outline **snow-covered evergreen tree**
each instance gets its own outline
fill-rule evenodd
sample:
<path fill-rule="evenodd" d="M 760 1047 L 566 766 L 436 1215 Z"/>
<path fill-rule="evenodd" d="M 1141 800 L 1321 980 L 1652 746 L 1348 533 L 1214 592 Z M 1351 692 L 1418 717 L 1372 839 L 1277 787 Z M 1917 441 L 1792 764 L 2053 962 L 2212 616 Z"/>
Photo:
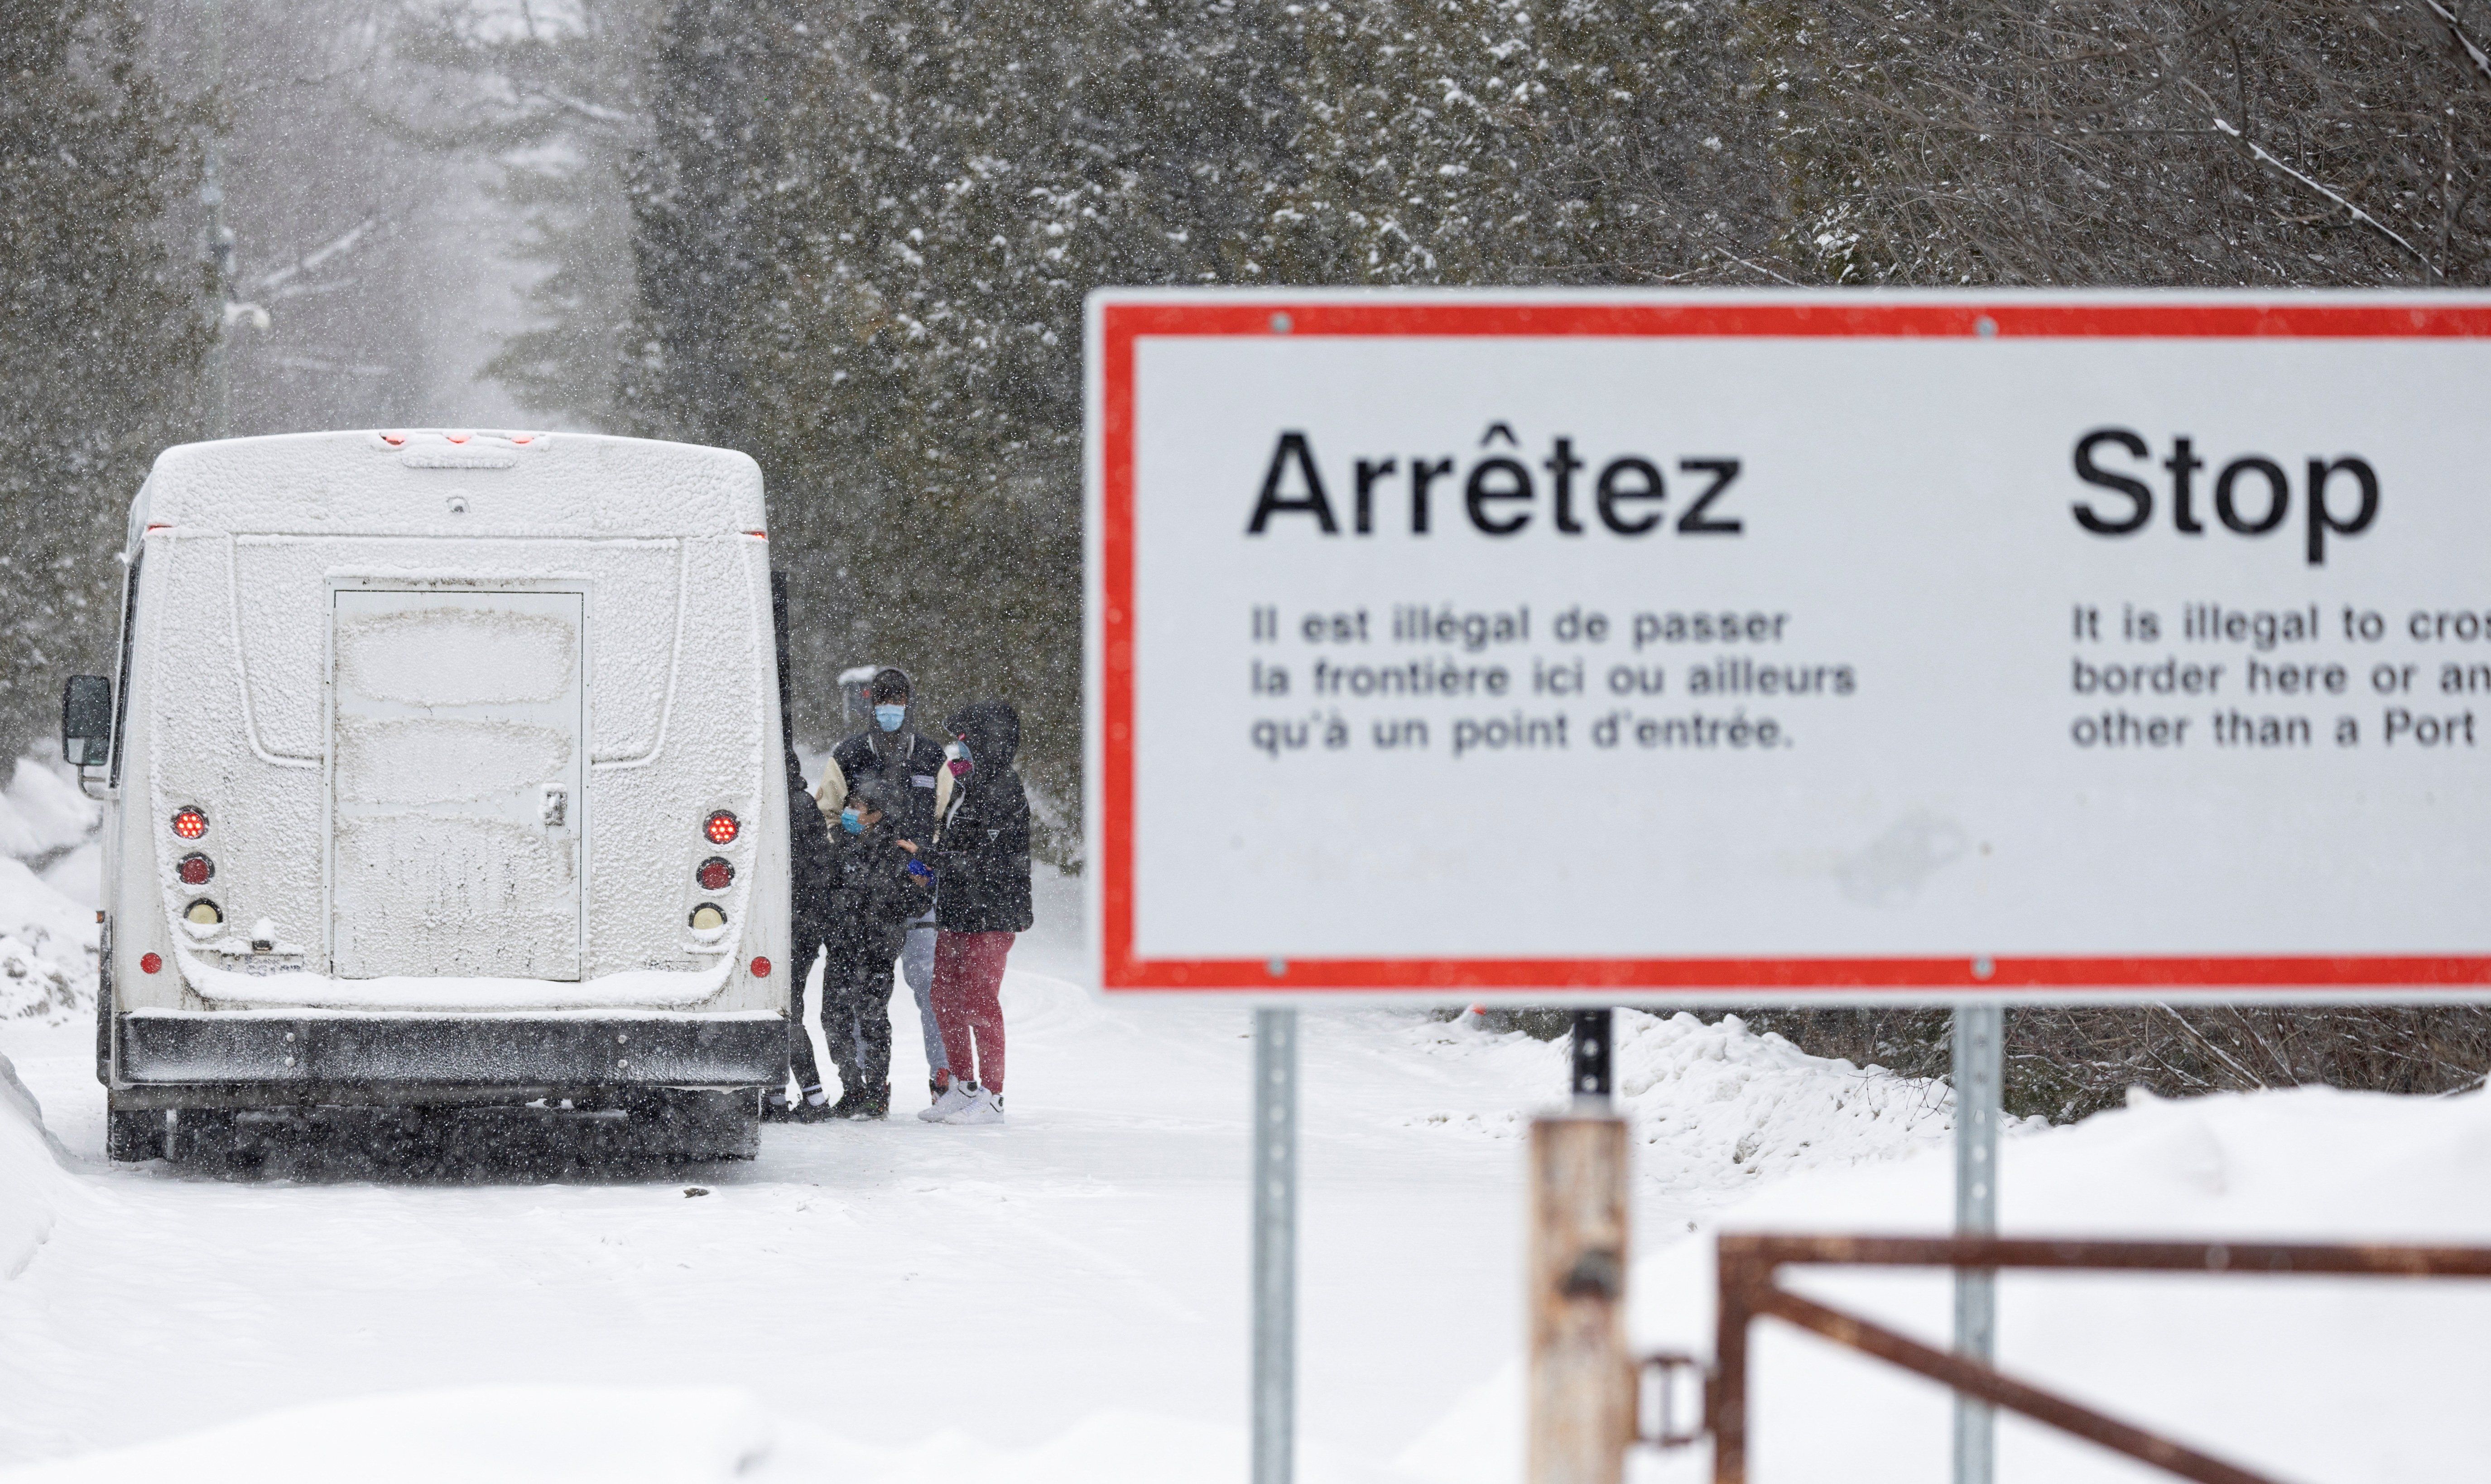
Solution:
<path fill-rule="evenodd" d="M 15 757 L 57 726 L 60 679 L 72 671 L 107 672 L 123 573 L 116 560 L 128 502 L 157 451 L 194 428 L 201 365 L 211 337 L 205 267 L 177 247 L 168 218 L 198 183 L 197 119 L 164 93 L 142 63 L 140 19 L 123 0 L 0 0 L 0 518 L 9 533 L 0 559 L 0 758 Z"/>
<path fill-rule="evenodd" d="M 642 428 L 732 440 L 760 455 L 773 482 L 779 553 L 810 601 L 853 622 L 804 637 L 809 689 L 865 652 L 921 661 L 939 692 L 1004 691 L 1029 709 L 1033 771 L 1069 798 L 1077 759 L 1079 311 L 1099 284 L 1446 284 L 2479 281 L 2491 268 L 2478 90 L 2491 78 L 2454 15 L 2299 0 L 2243 9 L 2189 0 L 2071 0 L 2041 12 L 1995 0 L 1814 6 L 1756 0 L 1093 0 L 1043 7 L 995 0 L 677 0 L 651 83 L 656 129 L 638 209 L 643 323 L 630 371 Z M 2318 188 L 2330 179 L 2373 202 L 2361 217 Z"/>
<path fill-rule="evenodd" d="M 1769 100 L 1775 164 L 1786 184 L 1787 223 L 1776 248 L 1793 275 L 1851 283 L 2428 285 L 2491 279 L 2491 4 L 2348 4 L 2341 0 L 2065 0 L 2040 8 L 2008 0 L 1835 6 L 1763 0 L 1744 11 L 1744 38 Z"/>

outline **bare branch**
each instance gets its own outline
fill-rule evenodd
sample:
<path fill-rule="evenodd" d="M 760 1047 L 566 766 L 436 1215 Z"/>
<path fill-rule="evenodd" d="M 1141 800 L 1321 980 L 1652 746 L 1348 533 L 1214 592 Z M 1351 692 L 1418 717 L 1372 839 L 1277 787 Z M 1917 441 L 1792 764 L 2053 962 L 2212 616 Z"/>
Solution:
<path fill-rule="evenodd" d="M 297 257 L 293 262 L 260 276 L 254 286 L 265 290 L 278 288 L 302 274 L 313 272 L 332 259 L 354 250 L 366 236 L 380 221 L 376 216 L 367 216 L 353 227 L 323 245 Z"/>
<path fill-rule="evenodd" d="M 2443 20 L 2451 36 L 2459 44 L 2487 80 L 2491 80 L 2491 56 L 2461 30 L 2457 16 L 2438 0 L 2424 0 L 2425 4 Z"/>
<path fill-rule="evenodd" d="M 2213 121 L 2214 130 L 2238 140 L 2247 148 L 2256 159 L 2279 170 L 2338 205 L 2355 219 L 2371 227 L 2394 242 L 2415 257 L 2435 277 L 2445 276 L 2430 257 L 2403 237 L 2342 195 L 2274 156 L 2217 115 Z"/>

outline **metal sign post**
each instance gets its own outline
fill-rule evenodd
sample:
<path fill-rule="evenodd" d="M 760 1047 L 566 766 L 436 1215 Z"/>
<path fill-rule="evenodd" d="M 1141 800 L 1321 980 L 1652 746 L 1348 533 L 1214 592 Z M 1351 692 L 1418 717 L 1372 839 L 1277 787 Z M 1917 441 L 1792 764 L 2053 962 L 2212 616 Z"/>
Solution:
<path fill-rule="evenodd" d="M 1253 1484 L 1289 1484 L 1294 1475 L 1295 1335 L 1298 1075 L 1297 1011 L 1284 1008 L 1255 1010 L 1253 1100 L 1251 1468 Z"/>
<path fill-rule="evenodd" d="M 1997 1149 L 2003 1088 L 2003 1007 L 1995 1003 L 1957 1004 L 1952 1013 L 1952 1058 L 1955 1125 L 1955 1227 L 1957 1237 L 1991 1237 L 1997 1232 Z M 1989 1269 L 1957 1268 L 1954 1280 L 1954 1347 L 1956 1353 L 1987 1365 L 1995 1357 L 1995 1272 Z M 1995 1412 L 1992 1405 L 1957 1391 L 1954 1397 L 1953 1484 L 1992 1484 L 1995 1457 Z"/>
<path fill-rule="evenodd" d="M 1573 1018 L 1570 1040 L 1571 1092 L 1579 1108 L 1588 1104 L 1591 1111 L 1608 1113 L 1612 1091 L 1613 1063 L 1612 1048 L 1613 1013 L 1611 1009 L 1577 1010 Z"/>

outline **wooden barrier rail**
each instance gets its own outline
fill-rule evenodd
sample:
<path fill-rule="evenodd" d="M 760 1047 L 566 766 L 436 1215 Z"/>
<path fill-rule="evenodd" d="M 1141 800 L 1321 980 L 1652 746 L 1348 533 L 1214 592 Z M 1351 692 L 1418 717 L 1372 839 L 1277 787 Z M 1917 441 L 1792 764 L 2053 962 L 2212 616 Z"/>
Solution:
<path fill-rule="evenodd" d="M 1656 1355 L 1643 1364 L 1661 1373 L 1662 1405 L 1658 1427 L 1640 1440 L 1655 1446 L 1678 1446 L 1712 1437 L 1714 1484 L 1745 1484 L 1747 1473 L 1748 1329 L 1755 1318 L 1771 1316 L 2199 1484 L 2275 1484 L 2271 1479 L 2087 1408 L 1997 1370 L 1778 1287 L 1778 1272 L 1785 1266 L 1941 1266 L 1967 1269 L 2122 1270 L 2203 1274 L 2279 1274 L 2491 1278 L 2491 1248 L 2238 1242 L 1741 1234 L 1721 1236 L 1717 1247 L 1718 1308 L 1714 1360 L 1709 1369 L 1687 1355 Z M 1672 1374 L 1690 1369 L 1706 1376 L 1703 1428 L 1684 1433 L 1671 1429 L 1667 1401 Z"/>

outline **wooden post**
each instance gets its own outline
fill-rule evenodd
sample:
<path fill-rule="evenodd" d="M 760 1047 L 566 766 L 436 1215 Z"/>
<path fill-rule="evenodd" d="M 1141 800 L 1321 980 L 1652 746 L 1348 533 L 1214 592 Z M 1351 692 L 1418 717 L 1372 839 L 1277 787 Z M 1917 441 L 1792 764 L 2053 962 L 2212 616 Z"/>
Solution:
<path fill-rule="evenodd" d="M 1745 1254 L 1724 1250 L 1716 1238 L 1716 1284 L 1717 1292 L 1715 1362 L 1706 1392 L 1708 1429 L 1712 1436 L 1714 1454 L 1713 1484 L 1746 1484 L 1747 1341 L 1756 1299 L 1775 1282 L 1773 1265 L 1756 1263 Z"/>
<path fill-rule="evenodd" d="M 1614 1117 L 1560 1117 L 1536 1120 L 1531 1132 L 1531 1226 L 1528 1277 L 1530 1343 L 1528 1484 L 1621 1484 L 1625 1453 L 1635 1432 L 1636 1387 L 1625 1332 L 1626 1266 L 1627 1260 L 1627 1142 L 1625 1121 Z"/>

